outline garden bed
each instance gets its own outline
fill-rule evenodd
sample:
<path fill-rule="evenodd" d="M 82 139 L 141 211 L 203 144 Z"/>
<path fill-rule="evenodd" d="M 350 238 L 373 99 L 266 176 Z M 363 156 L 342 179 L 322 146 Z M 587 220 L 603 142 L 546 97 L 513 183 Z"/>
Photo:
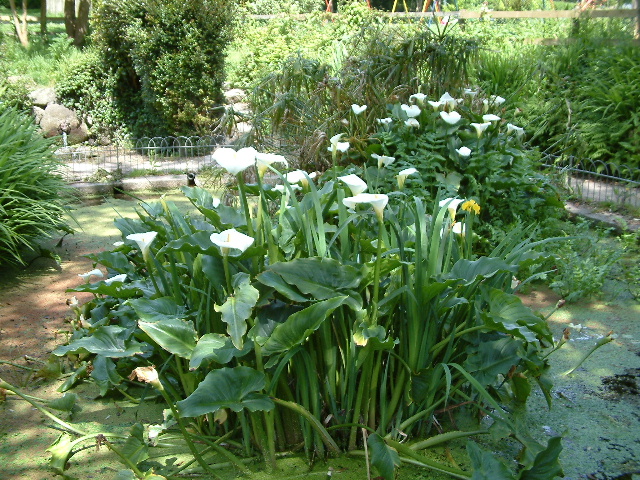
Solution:
<path fill-rule="evenodd" d="M 532 434 L 543 442 L 555 435 L 564 435 L 561 461 L 568 479 L 597 479 L 630 478 L 640 470 L 640 434 L 638 386 L 638 372 L 640 368 L 640 306 L 636 303 L 613 301 L 567 305 L 552 316 L 550 322 L 555 335 L 560 336 L 566 327 L 571 330 L 571 341 L 553 356 L 554 407 L 549 411 L 541 394 L 534 395 L 523 414 Z M 136 202 L 108 198 L 104 204 L 78 207 L 74 214 L 82 230 L 72 236 L 66 236 L 57 247 L 58 238 L 52 238 L 51 249 L 60 256 L 60 265 L 43 258 L 35 259 L 26 270 L 4 273 L 0 293 L 0 359 L 39 370 L 54 348 L 65 341 L 65 333 L 71 329 L 65 319 L 70 312 L 64 301 L 71 295 L 64 291 L 79 284 L 78 274 L 92 269 L 92 262 L 81 255 L 107 249 L 120 238 L 111 220 L 119 215 L 131 216 Z M 0 456 L 4 464 L 4 480 L 42 480 L 55 477 L 48 470 L 46 449 L 60 432 L 44 426 L 51 424 L 28 404 L 10 395 L 0 408 L 3 420 L 0 426 Z M 83 410 L 73 418 L 86 430 L 95 431 L 98 427 L 124 431 L 137 421 L 160 422 L 160 406 L 148 403 L 142 408 L 117 398 L 96 399 L 96 392 L 90 386 L 77 390 Z M 106 449 L 93 446 L 72 459 L 70 474 L 82 478 L 111 479 L 120 466 Z M 27 394 L 56 399 L 59 381 L 35 377 L 34 373 L 3 363 L 0 367 L 0 377 L 23 388 Z M 365 466 L 361 459 L 339 459 L 325 464 L 319 461 L 312 477 L 323 478 L 330 466 L 335 478 L 365 478 Z M 549 291 L 536 289 L 520 296 L 527 304 L 544 313 L 550 311 L 559 298 Z M 562 375 L 600 338 L 612 329 L 617 337 L 591 357 L 571 376 Z M 306 473 L 303 460 L 283 459 L 278 461 L 284 473 L 269 478 L 296 478 Z M 401 478 L 424 478 L 420 470 L 402 466 Z M 452 445 L 451 455 L 464 466 L 466 454 Z M 252 471 L 260 471 L 260 465 L 251 465 Z M 506 452 L 507 458 L 515 452 Z"/>

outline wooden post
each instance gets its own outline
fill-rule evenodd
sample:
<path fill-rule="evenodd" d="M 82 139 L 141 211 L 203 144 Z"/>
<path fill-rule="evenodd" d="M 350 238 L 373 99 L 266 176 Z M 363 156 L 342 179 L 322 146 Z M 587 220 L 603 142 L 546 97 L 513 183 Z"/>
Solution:
<path fill-rule="evenodd" d="M 40 31 L 42 36 L 45 36 L 47 32 L 47 1 L 45 0 L 41 0 L 40 22 Z"/>

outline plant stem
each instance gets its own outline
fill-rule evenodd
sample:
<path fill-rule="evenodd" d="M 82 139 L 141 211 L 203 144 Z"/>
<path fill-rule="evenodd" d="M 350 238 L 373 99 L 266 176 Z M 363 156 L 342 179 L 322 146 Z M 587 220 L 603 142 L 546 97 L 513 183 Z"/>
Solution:
<path fill-rule="evenodd" d="M 378 241 L 376 255 L 376 260 L 374 268 L 374 287 L 372 304 L 373 308 L 370 323 L 370 325 L 377 325 L 378 305 L 381 261 L 382 249 L 382 241 L 384 226 L 383 222 L 380 218 L 378 221 L 379 226 L 378 235 Z"/>

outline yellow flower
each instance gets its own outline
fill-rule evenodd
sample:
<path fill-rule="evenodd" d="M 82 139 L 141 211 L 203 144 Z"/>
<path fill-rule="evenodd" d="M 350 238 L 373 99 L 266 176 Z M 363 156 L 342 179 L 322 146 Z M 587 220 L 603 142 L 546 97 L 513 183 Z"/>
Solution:
<path fill-rule="evenodd" d="M 473 211 L 476 215 L 480 213 L 480 208 L 479 204 L 472 199 L 470 200 L 465 201 L 467 202 L 462 203 L 461 208 L 466 211 L 471 212 Z"/>

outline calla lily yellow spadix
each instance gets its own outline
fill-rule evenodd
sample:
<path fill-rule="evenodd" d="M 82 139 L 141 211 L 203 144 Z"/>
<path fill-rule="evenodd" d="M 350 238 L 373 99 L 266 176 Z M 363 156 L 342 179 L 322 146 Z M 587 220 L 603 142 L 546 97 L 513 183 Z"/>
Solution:
<path fill-rule="evenodd" d="M 223 255 L 228 255 L 231 249 L 239 250 L 242 253 L 248 249 L 254 242 L 254 238 L 244 234 L 234 229 L 229 229 L 218 233 L 213 233 L 210 237 L 211 242 L 219 247 Z"/>
<path fill-rule="evenodd" d="M 382 221 L 384 217 L 383 211 L 388 202 L 388 196 L 384 194 L 377 194 L 361 193 L 351 197 L 343 198 L 343 204 L 348 207 L 355 210 L 356 206 L 362 204 L 370 204 L 373 208 L 379 220 Z"/>
<path fill-rule="evenodd" d="M 354 174 L 348 174 L 350 175 L 342 176 L 338 177 L 338 179 L 346 184 L 350 189 L 353 196 L 357 196 L 358 194 L 362 193 L 367 190 L 368 186 L 361 178 Z"/>
<path fill-rule="evenodd" d="M 233 148 L 223 147 L 218 149 L 213 153 L 212 158 L 216 162 L 230 174 L 235 175 L 245 170 L 256 163 L 256 157 L 257 151 L 252 147 L 246 147 L 236 151 Z"/>

